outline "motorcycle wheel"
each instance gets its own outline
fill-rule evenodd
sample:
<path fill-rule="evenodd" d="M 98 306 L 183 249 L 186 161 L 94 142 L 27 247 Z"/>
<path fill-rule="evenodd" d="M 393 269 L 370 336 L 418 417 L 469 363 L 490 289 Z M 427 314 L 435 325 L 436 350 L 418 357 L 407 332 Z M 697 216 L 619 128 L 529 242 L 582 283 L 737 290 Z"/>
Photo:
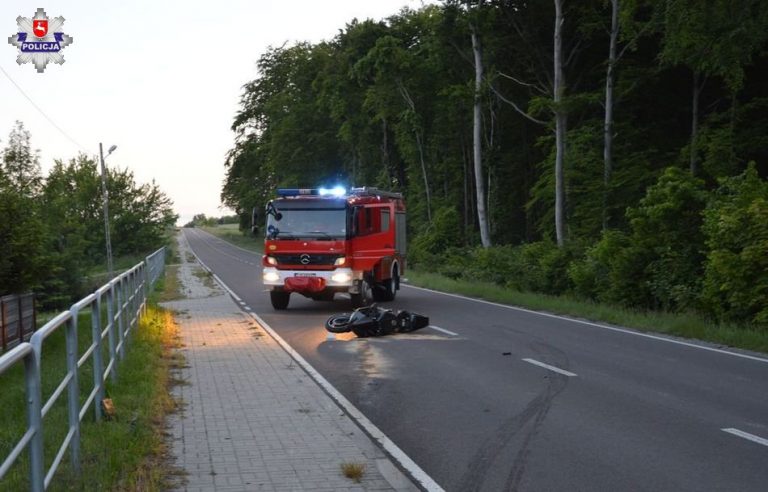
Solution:
<path fill-rule="evenodd" d="M 326 320 L 325 325 L 326 330 L 333 333 L 345 333 L 351 331 L 350 320 L 351 315 L 345 314 L 340 315 L 336 315 L 332 316 Z"/>

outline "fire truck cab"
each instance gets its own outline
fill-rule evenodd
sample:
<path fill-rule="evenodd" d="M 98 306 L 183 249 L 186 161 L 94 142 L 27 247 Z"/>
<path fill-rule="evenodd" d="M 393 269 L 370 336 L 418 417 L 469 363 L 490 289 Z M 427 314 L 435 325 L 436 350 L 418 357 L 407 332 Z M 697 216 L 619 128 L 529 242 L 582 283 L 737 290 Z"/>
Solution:
<path fill-rule="evenodd" d="M 276 198 L 266 205 L 266 234 L 263 261 L 263 283 L 269 291 L 272 305 L 277 310 L 287 309 L 292 292 L 316 300 L 333 300 L 336 293 L 348 293 L 354 308 L 364 306 L 374 301 L 391 301 L 395 298 L 405 266 L 406 225 L 404 200 L 401 194 L 368 187 L 349 189 L 278 189 Z"/>

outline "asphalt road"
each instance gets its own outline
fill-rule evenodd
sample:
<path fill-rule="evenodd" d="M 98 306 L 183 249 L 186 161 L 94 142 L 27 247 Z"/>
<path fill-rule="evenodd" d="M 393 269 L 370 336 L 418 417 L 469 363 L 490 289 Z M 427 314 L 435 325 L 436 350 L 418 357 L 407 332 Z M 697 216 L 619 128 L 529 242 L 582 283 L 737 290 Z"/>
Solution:
<path fill-rule="evenodd" d="M 287 311 L 274 312 L 260 282 L 260 255 L 242 250 L 197 229 L 184 229 L 193 251 L 250 307 L 439 484 L 448 491 L 499 490 L 559 491 L 585 490 L 768 491 L 768 356 L 720 351 L 708 344 L 644 336 L 630 330 L 617 329 L 404 286 L 389 307 L 411 310 L 429 316 L 433 326 L 411 334 L 359 340 L 349 333 L 327 342 L 323 323 L 329 315 L 350 310 L 349 301 L 315 302 L 293 294 Z"/>

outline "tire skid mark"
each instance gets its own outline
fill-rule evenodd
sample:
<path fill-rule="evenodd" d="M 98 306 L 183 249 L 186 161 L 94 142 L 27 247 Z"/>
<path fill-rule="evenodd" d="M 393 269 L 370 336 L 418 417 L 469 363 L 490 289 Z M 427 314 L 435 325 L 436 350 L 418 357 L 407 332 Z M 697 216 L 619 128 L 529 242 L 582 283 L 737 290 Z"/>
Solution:
<path fill-rule="evenodd" d="M 552 373 L 543 377 L 548 381 L 545 388 L 527 404 L 524 409 L 504 422 L 471 460 L 467 471 L 460 480 L 457 490 L 476 491 L 482 490 L 484 483 L 495 464 L 516 437 L 522 436 L 522 443 L 516 453 L 503 490 L 516 491 L 524 475 L 530 454 L 530 449 L 541 429 L 555 397 L 565 389 L 570 378 L 562 374 Z M 569 367 L 567 356 L 561 351 L 544 342 L 533 342 L 530 347 L 537 355 L 562 367 Z"/>

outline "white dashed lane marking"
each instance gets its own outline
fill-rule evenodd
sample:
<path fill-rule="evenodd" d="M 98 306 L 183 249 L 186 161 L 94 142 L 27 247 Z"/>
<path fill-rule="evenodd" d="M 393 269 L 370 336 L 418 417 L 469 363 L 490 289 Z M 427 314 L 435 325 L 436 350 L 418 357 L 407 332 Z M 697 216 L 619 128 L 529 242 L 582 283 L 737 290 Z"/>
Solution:
<path fill-rule="evenodd" d="M 576 377 L 577 374 L 546 364 L 533 359 L 527 358 L 522 360 L 529 363 L 549 370 L 569 377 Z"/>
<path fill-rule="evenodd" d="M 459 336 L 459 334 L 434 325 L 430 325 L 427 327 L 444 333 L 453 336 Z"/>
<path fill-rule="evenodd" d="M 733 428 L 723 428 L 722 431 L 762 445 L 768 447 L 768 439 L 763 438 L 740 430 Z"/>

